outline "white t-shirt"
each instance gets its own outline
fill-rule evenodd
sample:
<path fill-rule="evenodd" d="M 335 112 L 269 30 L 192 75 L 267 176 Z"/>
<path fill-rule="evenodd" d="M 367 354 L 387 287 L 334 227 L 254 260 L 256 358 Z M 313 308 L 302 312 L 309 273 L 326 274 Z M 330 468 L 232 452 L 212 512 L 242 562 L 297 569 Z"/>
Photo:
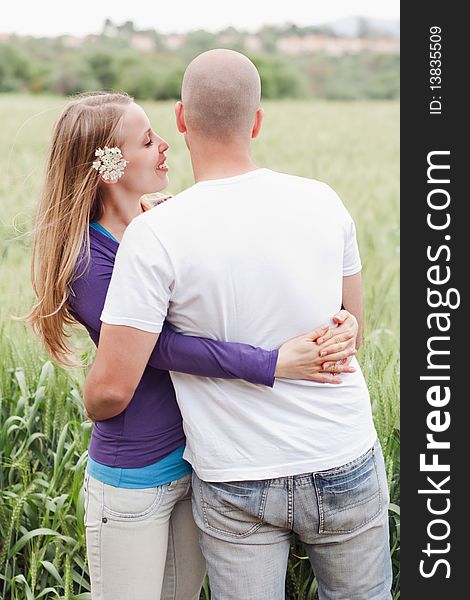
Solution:
<path fill-rule="evenodd" d="M 271 349 L 328 321 L 341 308 L 343 275 L 353 275 L 361 270 L 354 223 L 335 191 L 322 182 L 259 169 L 238 176 L 200 182 L 135 219 L 128 227 L 119 248 L 102 318 L 105 323 L 131 326 L 148 332 L 160 332 L 165 317 L 183 334 L 246 343 Z M 171 372 L 188 442 L 184 458 L 190 462 L 200 478 L 209 482 L 272 478 L 329 469 L 352 461 L 372 446 L 376 438 L 368 392 L 359 365 L 354 358 L 356 373 L 343 375 L 341 385 L 323 384 L 297 380 L 277 379 L 272 389 L 243 381 L 199 377 Z"/>

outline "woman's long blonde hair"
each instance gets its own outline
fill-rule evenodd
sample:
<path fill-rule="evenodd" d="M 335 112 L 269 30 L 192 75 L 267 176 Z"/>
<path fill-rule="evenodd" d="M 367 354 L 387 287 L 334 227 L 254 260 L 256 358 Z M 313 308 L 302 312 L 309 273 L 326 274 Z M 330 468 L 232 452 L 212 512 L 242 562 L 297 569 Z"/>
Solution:
<path fill-rule="evenodd" d="M 31 311 L 25 319 L 41 337 L 47 351 L 57 363 L 71 366 L 79 364 L 73 359 L 67 326 L 76 323 L 68 304 L 71 283 L 76 273 L 78 257 L 85 251 L 85 258 L 82 271 L 88 266 L 90 254 L 89 223 L 100 219 L 103 209 L 101 193 L 99 185 L 100 175 L 92 166 L 97 148 L 120 146 L 120 126 L 126 108 L 134 99 L 125 94 L 97 92 L 79 96 L 68 103 L 55 124 L 47 162 L 46 176 L 36 215 L 32 244 L 31 278 L 36 299 Z"/>

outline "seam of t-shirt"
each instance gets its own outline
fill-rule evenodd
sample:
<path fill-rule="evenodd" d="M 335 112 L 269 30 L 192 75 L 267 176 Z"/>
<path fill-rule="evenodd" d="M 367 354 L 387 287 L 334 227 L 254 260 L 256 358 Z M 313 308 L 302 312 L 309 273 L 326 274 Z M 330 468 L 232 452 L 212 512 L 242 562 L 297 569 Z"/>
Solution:
<path fill-rule="evenodd" d="M 164 325 L 159 325 L 153 322 L 148 322 L 143 320 L 126 317 L 115 317 L 103 311 L 101 314 L 100 319 L 103 323 L 114 325 L 127 325 L 151 333 L 161 333 L 162 327 Z"/>
<path fill-rule="evenodd" d="M 242 174 L 230 177 L 210 180 L 205 180 L 197 182 L 192 186 L 219 185 L 229 185 L 243 182 L 248 179 L 262 175 L 269 171 L 269 169 L 262 167 L 247 172 Z"/>
<path fill-rule="evenodd" d="M 344 269 L 343 272 L 343 276 L 351 276 L 361 272 L 362 268 L 362 266 L 358 266 L 350 269 Z"/>
<path fill-rule="evenodd" d="M 277 475 L 276 472 L 290 473 L 290 475 L 298 475 L 314 471 L 321 472 L 342 466 L 354 460 L 368 450 L 373 447 L 377 438 L 377 433 L 372 422 L 369 431 L 369 435 L 364 442 L 353 451 L 341 455 L 335 459 L 339 462 L 332 466 L 318 467 L 314 466 L 318 460 L 310 458 L 298 462 L 296 461 L 271 465 L 264 465 L 260 467 L 243 469 L 237 470 L 238 467 L 229 468 L 225 467 L 220 469 L 214 468 L 208 469 L 199 465 L 195 454 L 187 445 L 185 452 L 186 456 L 185 458 L 191 465 L 199 478 L 206 481 L 227 481 L 238 480 L 240 481 L 248 479 L 257 480 L 285 477 L 288 475 Z"/>

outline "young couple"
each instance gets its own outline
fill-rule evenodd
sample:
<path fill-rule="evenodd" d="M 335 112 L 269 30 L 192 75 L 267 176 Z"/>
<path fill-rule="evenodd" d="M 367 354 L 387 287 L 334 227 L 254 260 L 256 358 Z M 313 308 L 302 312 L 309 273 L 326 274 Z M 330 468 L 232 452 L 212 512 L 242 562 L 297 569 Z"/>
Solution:
<path fill-rule="evenodd" d="M 64 327 L 77 321 L 86 327 L 98 350 L 84 387 L 84 402 L 94 424 L 85 483 L 87 548 L 93 600 L 197 600 L 207 567 L 213 600 L 284 600 L 285 572 L 293 534 L 303 542 L 317 577 L 320 599 L 379 600 L 390 599 L 391 571 L 388 543 L 388 494 L 383 458 L 373 424 L 369 396 L 355 353 L 361 334 L 362 307 L 359 258 L 354 223 L 338 196 L 326 184 L 257 167 L 251 158 L 250 145 L 261 129 L 260 80 L 256 68 L 245 56 L 229 50 L 211 50 L 192 60 L 184 75 L 181 102 L 176 103 L 176 122 L 191 154 L 195 185 L 154 207 L 141 197 L 167 188 L 167 143 L 154 132 L 145 111 L 125 94 L 98 93 L 79 97 L 67 104 L 55 127 L 34 237 L 33 282 L 37 300 L 29 317 L 54 360 L 70 363 L 71 352 Z"/>

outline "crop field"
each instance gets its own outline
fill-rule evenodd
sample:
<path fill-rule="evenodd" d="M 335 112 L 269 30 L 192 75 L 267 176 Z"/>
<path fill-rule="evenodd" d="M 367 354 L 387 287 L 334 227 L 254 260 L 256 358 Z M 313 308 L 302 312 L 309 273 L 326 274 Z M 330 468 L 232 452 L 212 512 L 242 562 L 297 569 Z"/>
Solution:
<path fill-rule="evenodd" d="M 31 333 L 11 316 L 25 314 L 32 301 L 29 277 L 31 224 L 43 176 L 45 154 L 53 122 L 65 101 L 62 97 L 0 95 L 0 530 L 0 600 L 91 599 L 86 558 L 82 483 L 92 425 L 82 409 L 81 392 L 84 370 L 62 370 L 53 365 Z M 364 344 L 358 355 L 370 392 L 375 421 L 387 463 L 391 499 L 390 516 L 390 541 L 394 572 L 393 598 L 399 598 L 400 503 L 399 478 L 399 137 L 398 126 L 399 108 L 396 102 L 344 102 L 272 101 L 264 103 L 265 119 L 261 135 L 253 144 L 253 155 L 260 166 L 326 181 L 338 192 L 356 222 L 362 261 L 365 304 Z M 156 131 L 169 142 L 170 193 L 176 193 L 193 183 L 188 151 L 174 124 L 173 102 L 142 103 Z M 292 549 L 286 584 L 286 600 L 314 600 L 317 596 L 316 581 L 300 544 L 294 543 Z M 84 359 L 89 360 L 93 351 L 83 332 L 73 333 Z M 211 598 L 207 580 L 200 598 Z"/>

